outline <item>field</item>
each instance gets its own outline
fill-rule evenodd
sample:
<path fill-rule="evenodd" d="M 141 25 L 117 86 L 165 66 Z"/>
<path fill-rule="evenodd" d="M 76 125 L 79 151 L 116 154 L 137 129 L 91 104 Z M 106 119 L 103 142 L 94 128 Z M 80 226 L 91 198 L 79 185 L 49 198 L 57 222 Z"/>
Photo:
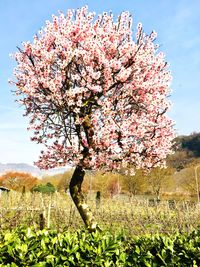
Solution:
<path fill-rule="evenodd" d="M 95 195 L 88 195 L 87 201 L 93 212 L 98 223 L 103 230 L 108 230 L 114 233 L 119 232 L 123 229 L 126 234 L 133 236 L 138 236 L 144 234 L 153 234 L 157 233 L 172 234 L 179 232 L 184 233 L 189 233 L 199 226 L 200 218 L 200 211 L 197 204 L 186 201 L 162 201 L 158 204 L 150 199 L 142 197 L 137 197 L 130 199 L 124 196 L 118 196 L 112 199 L 108 198 L 102 198 L 99 207 L 96 207 Z M 12 191 L 8 194 L 2 194 L 0 198 L 0 229 L 5 230 L 15 228 L 21 226 L 33 227 L 37 229 L 41 228 L 54 229 L 60 232 L 67 230 L 76 230 L 84 227 L 81 219 L 69 195 L 57 193 L 50 195 L 38 193 L 33 194 L 28 192 L 24 194 Z M 44 222 L 40 221 L 44 218 Z"/>
<path fill-rule="evenodd" d="M 50 195 L 38 193 L 27 193 L 23 194 L 12 191 L 8 194 L 2 194 L 0 200 L 0 266 L 14 267 L 21 266 L 28 266 L 43 267 L 55 266 L 112 267 L 144 266 L 148 267 L 175 266 L 186 267 L 191 266 L 196 267 L 200 266 L 200 254 L 199 250 L 200 242 L 200 233 L 199 229 L 200 211 L 198 207 L 195 203 L 187 202 L 162 201 L 158 204 L 152 200 L 141 197 L 137 197 L 130 199 L 124 196 L 118 196 L 112 199 L 106 198 L 101 200 L 100 206 L 96 208 L 95 195 L 88 195 L 87 200 L 102 230 L 91 234 L 84 228 L 83 224 L 69 195 L 57 193 Z"/>

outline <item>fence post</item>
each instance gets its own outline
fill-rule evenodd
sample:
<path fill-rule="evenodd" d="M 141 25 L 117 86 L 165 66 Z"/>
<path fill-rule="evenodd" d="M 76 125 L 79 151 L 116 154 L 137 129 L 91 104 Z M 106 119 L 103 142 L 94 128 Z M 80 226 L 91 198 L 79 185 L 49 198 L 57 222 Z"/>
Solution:
<path fill-rule="evenodd" d="M 39 215 L 39 222 L 40 230 L 43 230 L 45 226 L 45 220 L 44 215 L 45 214 L 41 213 Z"/>

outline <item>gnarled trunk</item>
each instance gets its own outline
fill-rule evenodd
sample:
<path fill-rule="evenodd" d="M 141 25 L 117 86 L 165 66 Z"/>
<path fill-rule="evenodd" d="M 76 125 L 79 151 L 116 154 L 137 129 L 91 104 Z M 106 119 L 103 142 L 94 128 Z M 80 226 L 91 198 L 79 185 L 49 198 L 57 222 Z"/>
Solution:
<path fill-rule="evenodd" d="M 81 166 L 77 166 L 75 169 L 71 179 L 69 187 L 70 191 L 70 194 L 80 214 L 80 215 L 89 231 L 93 232 L 94 231 L 99 228 L 97 225 L 97 224 L 94 219 L 93 215 L 88 206 L 85 202 L 83 194 L 81 188 L 85 173 L 85 172 Z"/>

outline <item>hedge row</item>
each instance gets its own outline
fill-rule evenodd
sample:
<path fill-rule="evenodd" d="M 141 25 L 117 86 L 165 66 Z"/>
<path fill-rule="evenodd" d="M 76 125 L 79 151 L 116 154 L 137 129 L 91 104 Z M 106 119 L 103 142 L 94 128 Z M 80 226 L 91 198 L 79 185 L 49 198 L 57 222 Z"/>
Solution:
<path fill-rule="evenodd" d="M 129 239 L 123 234 L 117 235 L 113 235 L 109 232 L 98 232 L 90 234 L 86 231 L 78 231 L 74 233 L 67 232 L 63 233 L 58 233 L 55 231 L 49 230 L 35 231 L 30 228 L 20 228 L 10 231 L 0 232 L 0 266 L 33 266 L 37 267 L 48 266 L 82 266 L 86 267 L 95 266 L 107 267 L 114 266 L 145 266 L 149 267 L 174 266 L 191 266 L 195 267 L 200 266 L 200 230 L 195 231 L 190 234 L 178 234 L 174 236 L 168 236 L 160 235 L 137 237 Z"/>

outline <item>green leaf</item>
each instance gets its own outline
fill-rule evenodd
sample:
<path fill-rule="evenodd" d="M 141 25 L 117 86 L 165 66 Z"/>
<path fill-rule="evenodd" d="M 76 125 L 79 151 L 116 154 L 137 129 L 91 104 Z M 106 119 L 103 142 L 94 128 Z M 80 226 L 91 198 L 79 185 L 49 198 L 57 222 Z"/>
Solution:
<path fill-rule="evenodd" d="M 7 241 L 13 241 L 13 234 L 11 233 L 6 233 L 4 236 L 4 240 Z"/>
<path fill-rule="evenodd" d="M 137 245 L 135 248 L 135 252 L 138 254 L 140 254 L 140 249 Z"/>
<path fill-rule="evenodd" d="M 41 262 L 37 263 L 33 265 L 30 266 L 34 267 L 46 267 L 47 266 L 46 262 Z"/>

